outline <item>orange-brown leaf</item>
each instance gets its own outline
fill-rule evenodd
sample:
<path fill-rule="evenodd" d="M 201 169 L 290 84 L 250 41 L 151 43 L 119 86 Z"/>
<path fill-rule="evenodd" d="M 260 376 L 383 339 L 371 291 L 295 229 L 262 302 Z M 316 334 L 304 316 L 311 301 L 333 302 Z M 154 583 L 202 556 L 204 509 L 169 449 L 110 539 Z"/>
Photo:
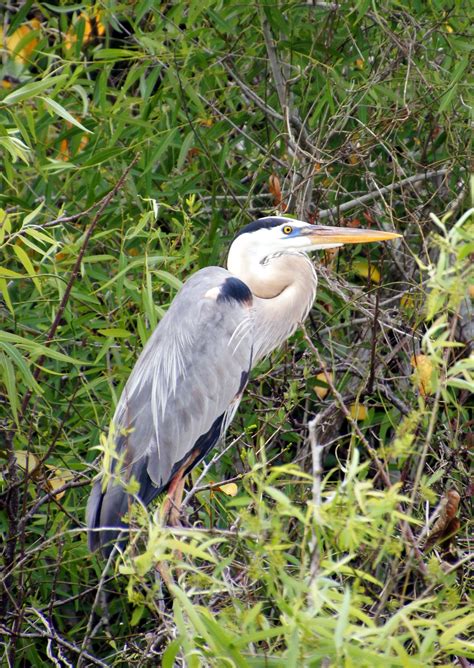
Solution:
<path fill-rule="evenodd" d="M 276 205 L 280 204 L 282 197 L 280 181 L 278 177 L 273 173 L 269 178 L 269 189 L 274 198 L 274 202 Z"/>
<path fill-rule="evenodd" d="M 443 543 L 445 548 L 451 541 L 453 536 L 458 530 L 460 526 L 460 521 L 455 517 L 458 511 L 460 500 L 460 494 L 455 490 L 449 490 L 444 497 L 441 502 L 440 514 L 433 527 L 429 537 L 426 542 L 424 549 L 429 550 L 437 543 Z"/>

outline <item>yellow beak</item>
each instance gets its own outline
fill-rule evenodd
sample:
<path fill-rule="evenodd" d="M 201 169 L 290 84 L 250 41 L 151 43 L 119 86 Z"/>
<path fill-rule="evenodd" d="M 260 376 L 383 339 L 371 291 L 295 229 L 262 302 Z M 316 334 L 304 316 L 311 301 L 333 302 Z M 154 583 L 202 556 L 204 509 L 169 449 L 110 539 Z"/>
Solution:
<path fill-rule="evenodd" d="M 312 242 L 318 245 L 351 244 L 377 242 L 399 238 L 403 236 L 397 233 L 357 228 L 339 227 L 317 225 L 313 225 L 304 229 L 304 234 L 310 236 Z"/>

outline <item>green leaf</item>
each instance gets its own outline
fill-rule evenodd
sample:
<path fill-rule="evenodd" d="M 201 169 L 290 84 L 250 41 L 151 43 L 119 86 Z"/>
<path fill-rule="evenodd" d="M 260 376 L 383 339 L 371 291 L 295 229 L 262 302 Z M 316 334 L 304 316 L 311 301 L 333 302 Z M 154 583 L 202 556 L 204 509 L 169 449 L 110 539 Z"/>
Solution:
<path fill-rule="evenodd" d="M 84 126 L 61 105 L 57 102 L 51 98 L 42 96 L 41 98 L 49 108 L 59 116 L 64 119 L 71 124 L 88 133 L 93 134 L 93 132 Z"/>
<path fill-rule="evenodd" d="M 37 342 L 9 332 L 4 331 L 0 331 L 0 342 L 5 341 L 3 342 L 13 343 L 30 351 L 30 353 L 39 356 L 44 356 L 67 363 L 81 366 L 90 364 L 89 362 L 82 360 L 78 360 Z"/>
<path fill-rule="evenodd" d="M 470 60 L 468 56 L 464 56 L 459 62 L 454 70 L 452 78 L 447 91 L 443 97 L 439 108 L 439 112 L 442 113 L 450 106 L 452 100 L 457 93 L 457 84 L 463 75 L 465 71 L 469 64 Z"/>
<path fill-rule="evenodd" d="M 0 342 L 0 347 L 4 352 L 13 362 L 17 368 L 24 382 L 29 389 L 32 389 L 39 397 L 44 391 L 34 378 L 34 377 L 29 368 L 27 363 L 19 351 L 15 347 L 8 343 L 4 342 Z"/>
<path fill-rule="evenodd" d="M 94 55 L 94 60 L 109 60 L 113 61 L 117 60 L 134 59 L 139 59 L 144 57 L 144 54 L 139 52 L 126 49 L 114 48 L 109 48 L 105 49 L 98 50 Z"/>
<path fill-rule="evenodd" d="M 178 290 L 182 289 L 183 283 L 177 277 L 164 270 L 153 270 L 152 275 L 160 279 L 165 283 Z"/>
<path fill-rule="evenodd" d="M 346 587 L 342 604 L 340 608 L 334 635 L 334 641 L 336 649 L 339 653 L 342 648 L 344 641 L 344 637 L 349 621 L 349 615 L 351 599 L 351 593 L 350 589 Z"/>
<path fill-rule="evenodd" d="M 18 424 L 18 415 L 19 403 L 14 370 L 10 360 L 2 353 L 0 353 L 0 368 L 2 372 L 3 381 L 6 388 L 8 397 L 15 422 Z"/>
<path fill-rule="evenodd" d="M 3 297 L 4 302 L 12 315 L 15 313 L 11 299 L 9 294 L 8 285 L 6 279 L 2 277 L 2 268 L 0 268 L 0 291 Z"/>
<path fill-rule="evenodd" d="M 22 226 L 28 226 L 38 215 L 44 206 L 45 202 L 43 200 L 37 207 L 28 214 L 27 214 L 23 220 Z"/>
<path fill-rule="evenodd" d="M 104 328 L 106 329 L 101 329 L 95 330 L 99 333 L 104 336 L 118 338 L 132 338 L 132 333 L 125 329 L 119 328 Z"/>
<path fill-rule="evenodd" d="M 133 627 L 137 625 L 140 621 L 141 620 L 146 609 L 145 606 L 142 605 L 134 608 L 130 622 L 130 625 Z"/>
<path fill-rule="evenodd" d="M 179 651 L 181 647 L 181 641 L 179 637 L 168 644 L 161 658 L 161 664 L 162 668 L 174 668 L 175 664 L 175 660 Z"/>
<path fill-rule="evenodd" d="M 195 138 L 194 131 L 191 130 L 187 135 L 182 143 L 176 166 L 179 171 L 183 168 L 186 159 L 189 151 L 194 142 Z"/>
<path fill-rule="evenodd" d="M 57 86 L 67 81 L 67 75 L 59 75 L 54 77 L 47 77 L 43 80 L 27 83 L 13 91 L 0 101 L 2 103 L 8 105 L 15 104 L 26 99 L 30 99 L 38 96 L 46 90 L 54 86 Z"/>
<path fill-rule="evenodd" d="M 24 275 L 20 273 L 5 267 L 0 267 L 0 278 L 17 278 L 19 279 L 24 278 Z"/>

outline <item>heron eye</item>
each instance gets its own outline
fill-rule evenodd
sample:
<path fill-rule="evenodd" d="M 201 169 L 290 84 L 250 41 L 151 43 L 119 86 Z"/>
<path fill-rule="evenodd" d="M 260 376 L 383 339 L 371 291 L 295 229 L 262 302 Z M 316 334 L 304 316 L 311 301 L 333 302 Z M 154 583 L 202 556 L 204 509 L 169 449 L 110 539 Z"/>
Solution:
<path fill-rule="evenodd" d="M 293 229 L 291 226 L 287 225 L 284 228 L 283 226 L 283 230 L 282 230 L 285 235 L 288 235 L 292 233 Z"/>

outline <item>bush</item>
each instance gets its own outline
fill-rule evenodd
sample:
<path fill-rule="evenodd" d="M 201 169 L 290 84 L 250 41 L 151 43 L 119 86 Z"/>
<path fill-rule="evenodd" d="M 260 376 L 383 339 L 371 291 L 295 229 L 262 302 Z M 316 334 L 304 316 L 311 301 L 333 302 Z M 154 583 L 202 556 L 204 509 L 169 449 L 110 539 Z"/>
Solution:
<path fill-rule="evenodd" d="M 470 23 L 468 2 L 411 3 L 409 10 L 396 2 L 241 4 L 233 2 L 135 3 L 112 1 L 105 3 L 29 3 L 5 8 L 0 75 L 0 238 L 2 466 L 1 482 L 3 655 L 8 665 L 70 665 L 389 666 L 466 665 L 474 653 L 468 583 L 471 572 L 469 449 L 472 444 L 472 210 L 468 210 L 469 117 L 466 102 Z M 359 246 L 320 257 L 318 297 L 305 329 L 256 369 L 226 443 L 190 480 L 183 529 L 163 528 L 158 505 L 133 515 L 131 549 L 108 563 L 87 551 L 83 510 L 116 401 L 141 349 L 183 282 L 194 270 L 222 262 L 234 232 L 247 221 L 277 211 L 320 222 L 400 231 L 404 240 L 375 248 Z"/>

